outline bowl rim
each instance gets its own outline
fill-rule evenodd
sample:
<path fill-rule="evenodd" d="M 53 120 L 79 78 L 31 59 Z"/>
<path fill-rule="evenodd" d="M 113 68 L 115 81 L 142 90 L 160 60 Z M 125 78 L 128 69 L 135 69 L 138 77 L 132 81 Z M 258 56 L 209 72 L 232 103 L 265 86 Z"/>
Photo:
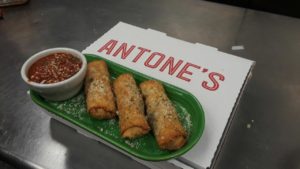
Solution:
<path fill-rule="evenodd" d="M 71 82 L 76 79 L 83 73 L 85 73 L 87 65 L 87 62 L 85 56 L 80 52 L 76 50 L 71 48 L 62 47 L 58 47 L 56 48 L 52 48 L 40 51 L 41 52 L 36 53 L 27 59 L 23 65 L 22 64 L 21 73 L 22 79 L 28 84 L 35 87 L 42 88 L 48 88 L 60 86 L 68 83 Z M 46 84 L 36 83 L 38 82 L 29 81 L 29 79 L 27 76 L 26 68 L 28 72 L 28 70 L 32 64 L 36 62 L 37 60 L 50 54 L 57 53 L 57 52 L 61 52 L 70 53 L 81 60 L 82 61 L 82 65 L 79 71 L 75 74 L 69 78 L 59 82 Z M 36 60 L 34 59 L 39 58 Z"/>

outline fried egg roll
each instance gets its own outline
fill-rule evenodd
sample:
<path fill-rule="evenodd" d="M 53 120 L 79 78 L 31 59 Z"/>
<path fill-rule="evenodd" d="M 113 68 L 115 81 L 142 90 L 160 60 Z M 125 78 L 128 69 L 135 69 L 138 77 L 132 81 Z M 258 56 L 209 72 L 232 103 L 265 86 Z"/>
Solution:
<path fill-rule="evenodd" d="M 110 79 L 110 77 L 106 63 L 104 61 L 96 60 L 98 61 L 93 61 L 89 63 L 88 64 L 86 77 L 85 82 L 85 90 L 86 98 L 87 110 L 92 117 L 99 119 L 110 119 L 115 117 L 116 115 L 116 109 L 114 97 L 112 90 Z"/>
<path fill-rule="evenodd" d="M 167 96 L 163 87 L 162 84 L 157 81 L 153 80 L 149 80 L 140 84 L 140 88 L 143 96 L 144 96 L 146 105 L 147 115 L 149 122 L 154 132 L 155 137 L 158 144 L 161 149 L 171 150 L 175 150 L 181 148 L 186 142 L 187 134 L 181 123 L 179 119 L 175 108 Z"/>
<path fill-rule="evenodd" d="M 132 139 L 143 135 L 149 132 L 150 128 L 146 119 L 144 111 L 144 104 L 142 96 L 138 88 L 134 79 L 131 74 L 122 74 L 114 81 L 113 86 L 116 97 L 118 111 L 120 131 L 123 138 L 128 138 Z"/>

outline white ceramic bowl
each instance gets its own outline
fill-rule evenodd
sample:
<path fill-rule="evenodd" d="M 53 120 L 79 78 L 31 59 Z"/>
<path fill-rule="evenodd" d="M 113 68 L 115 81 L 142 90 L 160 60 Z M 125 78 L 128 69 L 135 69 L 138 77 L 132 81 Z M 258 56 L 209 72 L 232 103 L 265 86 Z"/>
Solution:
<path fill-rule="evenodd" d="M 87 67 L 87 63 L 86 59 L 83 54 L 76 50 L 68 48 L 51 48 L 53 49 L 48 49 L 35 54 L 35 55 L 31 56 L 23 65 L 21 71 L 21 75 L 24 81 L 29 85 L 30 89 L 31 89 L 37 92 L 43 97 L 46 99 L 54 101 L 61 101 L 70 98 L 78 93 L 82 86 L 85 76 Z M 27 78 L 27 73 L 32 64 L 41 58 L 51 54 L 58 53 L 66 53 L 71 54 L 76 57 L 80 59 L 82 61 L 82 65 L 81 68 L 76 74 L 69 78 L 65 80 L 56 83 L 46 84 L 37 83 L 29 80 L 28 76 Z"/>

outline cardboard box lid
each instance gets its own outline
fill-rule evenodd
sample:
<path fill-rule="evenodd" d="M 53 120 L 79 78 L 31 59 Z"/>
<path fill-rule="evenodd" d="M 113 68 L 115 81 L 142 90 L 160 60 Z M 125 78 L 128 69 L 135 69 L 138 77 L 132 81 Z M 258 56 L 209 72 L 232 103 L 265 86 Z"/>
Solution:
<path fill-rule="evenodd" d="M 194 148 L 181 157 L 185 161 L 195 164 L 202 167 L 209 167 L 216 151 L 229 117 L 234 107 L 240 92 L 248 74 L 255 62 L 250 60 L 231 55 L 226 53 L 220 52 L 215 48 L 200 44 L 195 44 L 170 37 L 164 33 L 149 29 L 145 29 L 120 22 L 83 51 L 82 53 L 99 55 L 119 64 L 177 86 L 191 92 L 200 102 L 205 112 L 205 119 L 206 123 L 203 135 Z M 173 61 L 173 67 L 166 63 Z M 126 48 L 123 52 L 120 47 Z M 143 52 L 140 51 L 145 51 L 142 55 L 138 56 Z M 177 63 L 179 66 L 174 68 Z M 115 52 L 119 49 L 120 52 Z"/>

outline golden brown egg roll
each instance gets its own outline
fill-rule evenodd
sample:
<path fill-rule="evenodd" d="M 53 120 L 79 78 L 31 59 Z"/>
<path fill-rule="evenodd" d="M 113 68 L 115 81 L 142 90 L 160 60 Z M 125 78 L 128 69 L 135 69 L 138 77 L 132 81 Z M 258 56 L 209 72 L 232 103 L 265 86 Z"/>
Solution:
<path fill-rule="evenodd" d="M 124 138 L 128 138 L 132 139 L 143 135 L 149 132 L 150 128 L 147 122 L 144 110 L 144 104 L 142 96 L 138 88 L 134 79 L 131 74 L 122 74 L 114 81 L 113 86 L 116 97 L 117 104 L 119 115 L 118 113 L 119 119 L 119 123 L 121 135 Z"/>
<path fill-rule="evenodd" d="M 85 82 L 85 90 L 86 98 L 87 110 L 92 117 L 99 119 L 110 119 L 115 117 L 116 115 L 116 109 L 114 97 L 112 90 L 110 79 L 110 77 L 106 63 L 104 61 L 96 60 L 98 61 L 93 61 L 89 63 L 88 64 L 86 77 Z"/>
<path fill-rule="evenodd" d="M 157 81 L 153 80 L 149 80 L 140 84 L 141 92 L 145 99 L 148 120 L 154 132 L 155 137 L 158 144 L 161 149 L 174 150 L 181 148 L 186 142 L 187 136 L 186 132 L 181 123 L 179 119 L 175 108 L 167 96 L 163 87 L 162 84 Z"/>

